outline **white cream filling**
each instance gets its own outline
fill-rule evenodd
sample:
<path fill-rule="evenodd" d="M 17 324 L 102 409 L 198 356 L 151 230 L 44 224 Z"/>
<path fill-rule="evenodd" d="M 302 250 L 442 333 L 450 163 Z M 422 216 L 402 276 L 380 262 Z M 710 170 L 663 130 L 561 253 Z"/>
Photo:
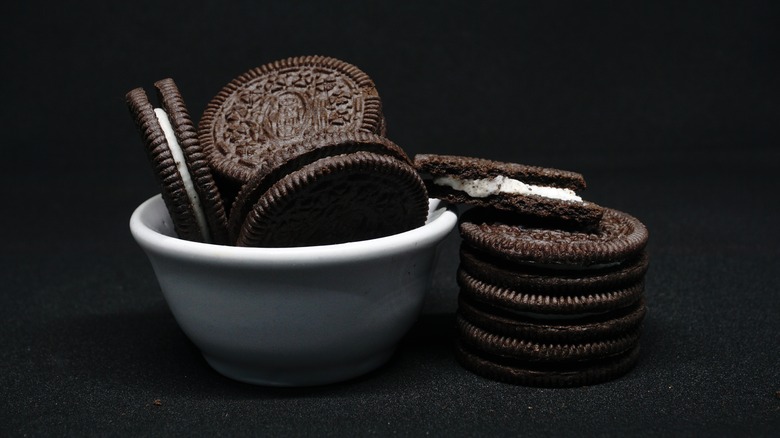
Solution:
<path fill-rule="evenodd" d="M 582 202 L 582 198 L 576 195 L 574 191 L 570 189 L 526 184 L 518 180 L 499 175 L 493 178 L 475 179 L 461 179 L 451 176 L 443 176 L 434 179 L 433 183 L 437 185 L 450 187 L 455 190 L 466 192 L 470 197 L 480 198 L 502 193 L 526 195 L 537 195 L 547 198 L 567 201 Z"/>
<path fill-rule="evenodd" d="M 166 112 L 160 108 L 155 108 L 154 112 L 163 131 L 166 141 L 175 163 L 178 172 L 182 179 L 186 193 L 193 207 L 196 221 L 202 233 L 203 241 L 207 243 L 211 242 L 208 225 L 204 211 L 198 195 L 195 189 L 193 181 L 186 164 L 184 153 L 179 144 L 172 126 Z"/>

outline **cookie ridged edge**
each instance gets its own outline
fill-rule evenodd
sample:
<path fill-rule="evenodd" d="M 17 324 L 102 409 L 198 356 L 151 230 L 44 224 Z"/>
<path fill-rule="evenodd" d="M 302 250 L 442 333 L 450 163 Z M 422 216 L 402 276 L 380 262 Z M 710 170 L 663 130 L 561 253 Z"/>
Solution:
<path fill-rule="evenodd" d="M 474 299 L 495 305 L 504 308 L 517 311 L 556 314 L 574 314 L 586 312 L 599 312 L 608 311 L 631 305 L 642 297 L 644 290 L 644 280 L 640 281 L 630 286 L 612 291 L 593 292 L 586 295 L 549 295 L 534 293 L 528 293 L 489 284 L 476 279 L 460 267 L 457 272 L 457 280 L 461 293 L 467 294 Z"/>
<path fill-rule="evenodd" d="M 212 176 L 207 157 L 199 143 L 197 132 L 178 88 L 172 79 L 166 78 L 154 83 L 158 94 L 158 98 L 174 129 L 179 145 L 184 153 L 186 164 L 208 223 L 210 237 L 215 244 L 228 244 L 227 225 L 227 217 L 221 196 Z"/>
<path fill-rule="evenodd" d="M 399 146 L 384 137 L 364 132 L 339 132 L 320 135 L 308 138 L 299 144 L 290 145 L 272 156 L 256 172 L 241 188 L 232 206 L 228 224 L 231 242 L 236 242 L 247 217 L 260 197 L 277 181 L 286 175 L 295 171 L 320 159 L 330 156 L 348 154 L 363 151 L 390 156 L 407 164 L 411 164 L 408 156 Z"/>
<path fill-rule="evenodd" d="M 276 70 L 293 67 L 322 66 L 340 71 L 352 79 L 364 95 L 363 114 L 359 130 L 382 135 L 385 135 L 385 123 L 381 100 L 373 80 L 363 71 L 356 66 L 340 59 L 317 55 L 312 55 L 287 58 L 271 62 L 249 70 L 236 77 L 223 87 L 208 104 L 199 122 L 198 129 L 199 140 L 206 153 L 210 158 L 213 168 L 222 176 L 235 183 L 243 184 L 250 179 L 253 173 L 251 169 L 223 165 L 224 159 L 215 148 L 213 137 L 213 129 L 216 115 L 227 99 L 241 87 L 256 78 Z"/>
<path fill-rule="evenodd" d="M 168 146 L 164 133 L 146 93 L 142 88 L 135 88 L 127 93 L 125 97 L 128 108 L 135 122 L 146 150 L 147 156 L 160 187 L 162 197 L 171 217 L 176 234 L 182 239 L 201 242 L 203 240 L 202 233 L 195 219 L 194 207 L 188 198 L 181 176 L 176 168 L 176 164 Z"/>
<path fill-rule="evenodd" d="M 609 357 L 618 355 L 628 350 L 638 342 L 640 335 L 638 330 L 612 337 L 584 342 L 563 342 L 559 343 L 538 341 L 504 335 L 491 332 L 475 325 L 458 314 L 456 318 L 457 334 L 460 341 L 484 352 L 490 354 L 520 360 L 561 363 L 570 362 L 579 362 Z"/>
<path fill-rule="evenodd" d="M 375 173 L 379 172 L 389 175 L 400 175 L 403 186 L 416 190 L 416 205 L 410 206 L 410 211 L 416 213 L 414 217 L 410 216 L 407 229 L 423 225 L 427 215 L 428 200 L 424 185 L 418 174 L 411 165 L 389 156 L 360 151 L 355 153 L 323 158 L 312 163 L 290 174 L 273 184 L 259 199 L 245 220 L 236 242 L 237 246 L 263 246 L 266 241 L 263 232 L 263 224 L 266 214 L 285 202 L 291 195 L 316 182 L 326 175 L 339 173 L 347 169 L 362 171 L 370 170 Z"/>
<path fill-rule="evenodd" d="M 502 287 L 530 292 L 561 294 L 574 290 L 581 292 L 609 289 L 613 289 L 635 283 L 644 278 L 649 266 L 649 258 L 646 252 L 642 251 L 637 258 L 627 260 L 619 265 L 601 268 L 567 270 L 551 268 L 541 268 L 528 264 L 506 262 L 500 259 L 485 254 L 465 244 L 459 250 L 460 266 L 476 279 Z"/>
<path fill-rule="evenodd" d="M 506 364 L 491 360 L 458 343 L 455 351 L 457 361 L 466 369 L 478 375 L 495 381 L 526 386 L 557 388 L 576 387 L 603 383 L 623 376 L 635 366 L 640 356 L 640 348 L 638 344 L 626 353 L 608 360 L 592 364 L 583 365 L 579 368 L 575 368 L 562 370 L 556 369 L 549 370 L 526 367 L 522 364 Z"/>
<path fill-rule="evenodd" d="M 511 262 L 522 263 L 532 262 L 541 264 L 587 266 L 605 263 L 619 262 L 639 254 L 645 247 L 649 238 L 647 229 L 643 223 L 627 213 L 605 207 L 602 221 L 620 221 L 631 228 L 630 233 L 608 241 L 593 241 L 589 240 L 573 241 L 561 239 L 555 242 L 523 240 L 519 241 L 511 236 L 503 236 L 494 227 L 505 227 L 522 234 L 522 228 L 516 224 L 486 224 L 496 215 L 481 209 L 473 209 L 465 213 L 461 218 L 459 229 L 463 241 L 476 249 Z M 598 234 L 603 231 L 604 224 L 600 224 L 595 232 L 578 234 Z M 552 232 L 566 232 L 561 230 L 548 230 Z"/>
<path fill-rule="evenodd" d="M 502 309 L 472 300 L 461 294 L 458 298 L 458 314 L 472 324 L 497 334 L 518 338 L 551 342 L 579 342 L 623 334 L 640 330 L 647 311 L 644 299 L 640 299 L 636 304 L 623 308 L 597 315 L 567 319 L 537 319 L 532 317 L 519 317 Z"/>
<path fill-rule="evenodd" d="M 466 179 L 475 179 L 492 178 L 498 176 L 503 176 L 520 180 L 528 184 L 552 184 L 556 187 L 578 190 L 584 189 L 586 185 L 585 179 L 580 173 L 564 170 L 515 163 L 503 162 L 488 159 L 453 155 L 423 154 L 417 154 L 414 158 L 415 167 L 421 172 L 430 174 L 435 177 L 448 175 Z"/>

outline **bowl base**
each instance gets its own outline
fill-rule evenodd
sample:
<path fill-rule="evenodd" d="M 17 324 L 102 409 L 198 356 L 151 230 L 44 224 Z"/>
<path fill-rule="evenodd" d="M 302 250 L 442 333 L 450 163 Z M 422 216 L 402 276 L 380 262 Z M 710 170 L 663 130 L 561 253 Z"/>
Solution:
<path fill-rule="evenodd" d="M 350 363 L 334 365 L 327 365 L 315 367 L 281 369 L 277 367 L 267 368 L 259 364 L 239 364 L 202 353 L 204 358 L 213 369 L 224 376 L 242 382 L 256 385 L 280 387 L 296 387 L 324 385 L 343 381 L 360 376 L 376 369 L 387 362 L 396 349 L 392 348 L 375 353 L 371 356 Z"/>

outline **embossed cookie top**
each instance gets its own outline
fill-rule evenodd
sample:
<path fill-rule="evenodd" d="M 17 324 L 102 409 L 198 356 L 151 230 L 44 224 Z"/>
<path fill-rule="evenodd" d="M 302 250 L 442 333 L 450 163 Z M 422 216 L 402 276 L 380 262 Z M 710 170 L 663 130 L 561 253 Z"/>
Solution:
<path fill-rule="evenodd" d="M 208 152 L 216 171 L 235 181 L 244 182 L 253 174 L 256 167 L 261 164 L 263 155 L 272 153 L 279 148 L 296 142 L 315 134 L 357 131 L 383 134 L 384 125 L 380 100 L 373 82 L 366 74 L 353 65 L 333 58 L 310 56 L 284 59 L 250 70 L 232 81 L 210 102 L 200 122 L 199 135 L 201 143 Z"/>

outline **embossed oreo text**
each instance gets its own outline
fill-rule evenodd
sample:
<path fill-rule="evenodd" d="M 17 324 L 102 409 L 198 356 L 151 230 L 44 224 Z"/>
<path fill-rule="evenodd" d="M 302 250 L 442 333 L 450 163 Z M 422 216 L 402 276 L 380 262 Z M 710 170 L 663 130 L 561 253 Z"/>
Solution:
<path fill-rule="evenodd" d="M 216 146 L 222 154 L 245 166 L 254 167 L 260 160 L 260 156 L 271 148 L 276 148 L 286 143 L 291 143 L 313 134 L 350 130 L 359 128 L 364 112 L 364 98 L 357 84 L 348 76 L 338 71 L 317 66 L 299 66 L 291 68 L 271 71 L 246 83 L 228 97 L 215 117 Z"/>

